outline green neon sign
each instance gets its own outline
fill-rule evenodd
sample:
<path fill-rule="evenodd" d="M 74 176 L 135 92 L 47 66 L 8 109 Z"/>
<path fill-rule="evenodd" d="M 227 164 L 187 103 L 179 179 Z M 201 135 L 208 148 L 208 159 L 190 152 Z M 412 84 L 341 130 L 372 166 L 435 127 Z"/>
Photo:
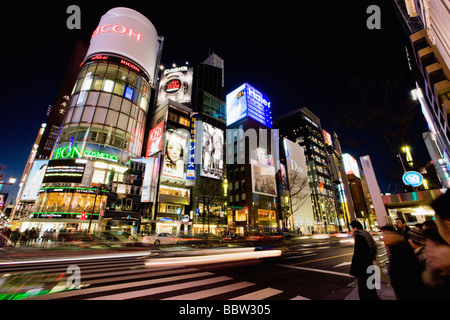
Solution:
<path fill-rule="evenodd" d="M 119 162 L 119 159 L 117 155 L 97 151 L 85 150 L 82 155 L 80 150 L 76 146 L 69 147 L 59 148 L 55 149 L 52 160 L 61 159 L 75 159 L 83 157 L 88 157 L 106 160 L 115 162 Z"/>

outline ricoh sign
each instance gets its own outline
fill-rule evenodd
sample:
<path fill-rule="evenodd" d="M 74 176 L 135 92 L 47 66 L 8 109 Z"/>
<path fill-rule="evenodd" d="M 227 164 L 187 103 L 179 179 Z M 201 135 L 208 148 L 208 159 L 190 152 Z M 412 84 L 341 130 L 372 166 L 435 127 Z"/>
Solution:
<path fill-rule="evenodd" d="M 131 9 L 121 7 L 109 10 L 105 15 L 103 15 L 97 28 L 93 31 L 89 49 L 86 56 L 88 58 L 95 56 L 109 54 L 116 54 L 133 61 L 142 66 L 146 73 L 152 78 L 155 73 L 159 46 L 157 31 L 151 22 L 143 15 Z M 153 86 L 154 79 L 150 79 Z"/>

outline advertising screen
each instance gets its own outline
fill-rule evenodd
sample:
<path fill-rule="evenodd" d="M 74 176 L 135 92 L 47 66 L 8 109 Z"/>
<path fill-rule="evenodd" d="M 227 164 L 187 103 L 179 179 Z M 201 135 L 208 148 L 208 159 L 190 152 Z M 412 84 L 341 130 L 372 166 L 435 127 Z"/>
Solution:
<path fill-rule="evenodd" d="M 202 149 L 202 157 L 201 176 L 222 180 L 223 180 L 224 167 L 224 163 L 223 159 L 224 155 L 223 151 L 224 143 L 224 134 L 222 130 L 211 125 L 203 122 Z"/>
<path fill-rule="evenodd" d="M 343 159 L 343 162 L 346 173 L 348 175 L 352 174 L 359 178 L 361 178 L 359 169 L 357 161 L 351 156 L 347 153 L 342 155 Z"/>
<path fill-rule="evenodd" d="M 286 158 L 287 182 L 289 186 L 290 202 L 293 217 L 296 228 L 301 228 L 303 232 L 307 232 L 306 225 L 314 225 L 314 215 L 312 207 L 311 194 L 311 190 L 309 185 L 308 170 L 303 146 L 284 138 L 283 142 L 285 150 Z"/>
<path fill-rule="evenodd" d="M 77 163 L 77 160 L 49 160 L 48 166 L 44 175 L 43 183 L 54 183 L 58 182 L 63 183 L 81 183 L 84 174 L 86 163 Z"/>
<path fill-rule="evenodd" d="M 191 101 L 192 92 L 193 72 L 193 68 L 189 68 L 185 66 L 164 70 L 164 71 L 161 77 L 158 94 L 157 102 L 157 106 L 161 106 L 169 99 L 173 100 L 181 104 L 190 105 Z"/>
<path fill-rule="evenodd" d="M 227 95 L 226 99 L 227 109 L 227 126 L 248 116 L 270 128 L 272 127 L 270 108 L 270 102 L 265 95 L 247 83 L 244 83 L 243 85 Z"/>
<path fill-rule="evenodd" d="M 174 178 L 180 179 L 184 179 L 185 170 L 186 164 L 185 159 L 187 152 L 187 137 L 177 133 L 176 131 L 166 132 L 166 149 L 164 162 L 163 175 Z"/>
<path fill-rule="evenodd" d="M 43 180 L 49 161 L 50 160 L 35 160 L 32 167 L 30 171 L 27 179 L 23 188 L 22 196 L 21 200 L 28 201 L 32 201 L 36 200 L 38 196 L 38 192 Z"/>
<path fill-rule="evenodd" d="M 161 150 L 164 130 L 164 121 L 160 122 L 160 123 L 150 130 L 149 135 L 146 154 L 146 158 L 156 153 Z"/>
<path fill-rule="evenodd" d="M 141 202 L 155 202 L 156 196 L 156 186 L 158 177 L 159 167 L 160 169 L 159 162 L 159 157 L 154 158 L 150 157 L 151 158 L 139 159 L 139 162 L 142 162 L 146 164 L 145 169 L 143 180 L 142 189 Z"/>
<path fill-rule="evenodd" d="M 247 106 L 246 91 L 245 89 L 246 87 L 244 83 L 243 85 L 227 95 L 226 99 L 227 119 L 227 126 L 231 125 L 237 121 L 242 119 L 247 116 Z"/>
<path fill-rule="evenodd" d="M 275 170 L 273 166 L 257 164 L 251 164 L 252 176 L 252 189 L 253 193 L 256 193 L 275 197 L 277 195 L 277 191 L 275 175 Z"/>

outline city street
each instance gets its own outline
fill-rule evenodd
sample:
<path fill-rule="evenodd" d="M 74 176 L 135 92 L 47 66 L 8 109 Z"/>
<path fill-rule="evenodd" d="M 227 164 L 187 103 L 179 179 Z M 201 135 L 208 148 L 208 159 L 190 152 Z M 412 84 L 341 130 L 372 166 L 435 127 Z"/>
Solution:
<path fill-rule="evenodd" d="M 193 252 L 183 247 L 148 247 L 153 254 L 149 257 L 145 251 L 110 255 L 82 257 L 87 259 L 55 257 L 51 262 L 25 261 L 0 265 L 1 279 L 6 279 L 17 286 L 14 294 L 6 295 L 2 293 L 1 299 L 19 299 L 42 300 L 60 299 L 75 300 L 125 300 L 129 299 L 146 300 L 264 300 L 344 300 L 354 289 L 354 278 L 348 274 L 353 251 L 353 243 L 351 238 L 329 238 L 327 239 L 297 239 L 259 247 L 254 251 L 250 248 L 237 248 L 237 253 L 228 253 L 223 255 L 243 254 L 242 258 L 232 261 L 208 262 L 200 265 L 194 258 L 200 255 L 208 257 L 217 257 L 217 250 L 221 255 L 222 249 L 199 249 Z M 68 266 L 79 266 L 80 281 L 76 286 L 80 289 L 66 290 L 69 283 L 76 283 L 71 280 L 72 273 L 68 272 Z M 281 256 L 246 260 L 245 255 L 263 252 L 282 252 Z M 31 286 L 34 280 L 36 293 L 21 296 L 19 292 L 27 292 L 26 286 Z M 37 285 L 44 275 L 48 278 L 47 285 Z M 161 264 L 153 265 L 154 260 Z M 381 246 L 379 251 L 385 250 Z M 15 275 L 17 279 L 10 279 Z"/>

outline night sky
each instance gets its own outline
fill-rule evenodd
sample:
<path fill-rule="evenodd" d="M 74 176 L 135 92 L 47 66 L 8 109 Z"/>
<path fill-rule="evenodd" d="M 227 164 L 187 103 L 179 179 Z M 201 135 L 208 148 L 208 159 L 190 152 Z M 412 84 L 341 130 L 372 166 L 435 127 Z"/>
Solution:
<path fill-rule="evenodd" d="M 228 93 L 246 81 L 270 98 L 274 118 L 297 108 L 306 107 L 320 118 L 323 128 L 331 133 L 336 132 L 340 138 L 342 149 L 357 158 L 368 153 L 374 162 L 388 163 L 387 151 L 371 143 L 377 138 L 359 127 L 355 130 L 340 120 L 343 112 L 357 115 L 361 107 L 349 87 L 349 82 L 356 78 L 388 74 L 403 79 L 395 92 L 393 108 L 409 98 L 409 91 L 414 88 L 414 81 L 406 59 L 405 46 L 408 40 L 395 15 L 392 1 L 352 1 L 275 2 L 261 1 L 188 2 L 152 1 L 94 1 L 14 3 L 10 2 L 2 8 L 3 16 L 13 20 L 3 25 L 1 59 L 1 141 L 0 164 L 5 181 L 12 175 L 19 180 L 41 124 L 47 121 L 46 108 L 54 103 L 73 49 L 77 40 L 88 42 L 102 15 L 114 7 L 123 6 L 138 10 L 153 23 L 159 35 L 165 38 L 162 63 L 167 66 L 176 63 L 181 66 L 187 61 L 194 66 L 206 59 L 209 53 L 214 52 L 225 60 L 225 88 Z M 81 9 L 81 30 L 70 30 L 66 27 L 67 7 L 76 3 Z M 381 30 L 370 30 L 366 27 L 367 7 L 376 3 L 381 9 Z M 412 144 L 414 159 L 425 163 L 429 158 L 424 143 L 420 139 Z M 428 131 L 423 116 L 418 111 L 414 121 L 412 136 Z M 375 167 L 382 192 L 392 192 L 392 182 L 384 178 L 382 169 Z M 18 186 L 7 186 L 5 191 L 10 191 L 10 197 L 16 197 Z M 358 118 L 359 123 L 371 120 Z"/>

